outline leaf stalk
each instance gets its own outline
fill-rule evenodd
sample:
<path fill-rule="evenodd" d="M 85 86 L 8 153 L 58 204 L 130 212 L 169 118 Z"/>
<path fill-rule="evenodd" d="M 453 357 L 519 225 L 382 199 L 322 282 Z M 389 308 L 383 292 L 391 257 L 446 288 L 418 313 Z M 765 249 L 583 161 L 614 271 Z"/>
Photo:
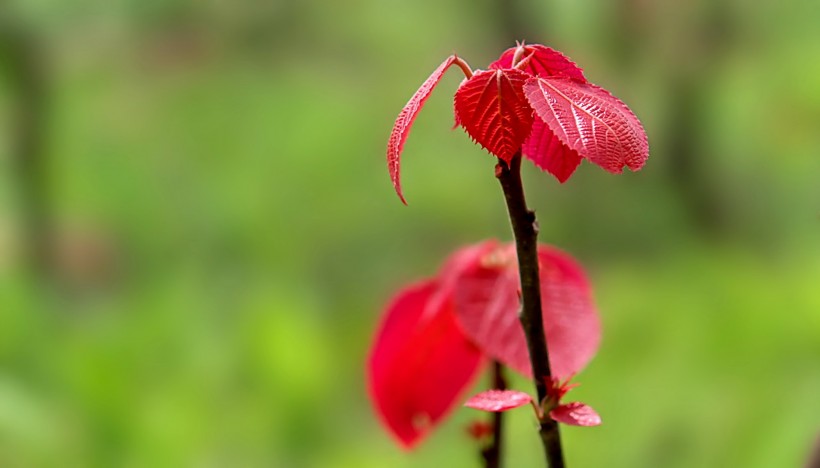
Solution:
<path fill-rule="evenodd" d="M 453 64 L 457 65 L 462 71 L 468 80 L 473 76 L 473 72 L 468 63 L 456 55 L 454 55 L 454 59 Z"/>

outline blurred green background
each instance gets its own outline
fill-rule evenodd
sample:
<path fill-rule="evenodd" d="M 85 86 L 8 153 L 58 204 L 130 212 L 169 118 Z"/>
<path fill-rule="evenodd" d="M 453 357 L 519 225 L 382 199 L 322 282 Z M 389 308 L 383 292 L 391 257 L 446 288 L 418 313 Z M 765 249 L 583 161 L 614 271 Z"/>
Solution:
<path fill-rule="evenodd" d="M 57 466 L 349 467 L 478 466 L 477 448 L 464 434 L 464 425 L 478 414 L 460 410 L 412 454 L 402 453 L 377 424 L 364 390 L 364 359 L 382 305 L 401 284 L 434 273 L 447 252 L 486 238 L 510 239 L 502 197 L 493 175 L 493 159 L 452 126 L 452 95 L 461 78 L 456 70 L 445 77 L 416 124 L 405 149 L 403 180 L 410 207 L 403 207 L 391 189 L 384 161 L 385 143 L 396 114 L 428 73 L 453 51 L 481 69 L 518 39 L 549 44 L 578 61 L 591 81 L 608 88 L 630 105 L 648 129 L 652 156 L 642 172 L 613 176 L 586 162 L 564 186 L 527 163 L 524 183 L 542 229 L 541 238 L 574 254 L 588 267 L 605 327 L 601 353 L 577 379 L 583 385 L 571 395 L 594 406 L 604 418 L 603 427 L 563 430 L 567 460 L 574 467 L 783 467 L 803 465 L 820 431 L 820 58 L 820 4 L 816 0 L 656 2 L 644 0 L 448 1 L 351 0 L 347 1 L 21 0 L 0 5 L 0 467 Z M 530 414 L 510 412 L 505 459 L 511 467 L 543 466 Z"/>

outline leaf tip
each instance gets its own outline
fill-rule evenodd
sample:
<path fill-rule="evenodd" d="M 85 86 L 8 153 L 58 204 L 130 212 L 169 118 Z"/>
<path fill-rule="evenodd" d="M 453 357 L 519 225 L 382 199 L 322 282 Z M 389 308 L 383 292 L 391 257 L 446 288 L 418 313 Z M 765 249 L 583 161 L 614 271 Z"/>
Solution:
<path fill-rule="evenodd" d="M 399 165 L 398 160 L 398 155 L 395 156 L 395 158 L 391 158 L 391 154 L 389 151 L 388 156 L 388 164 L 391 181 L 393 185 L 395 191 L 402 203 L 406 206 L 407 202 L 403 194 L 403 193 L 400 181 Z"/>
<path fill-rule="evenodd" d="M 396 190 L 397 195 L 404 206 L 408 206 L 408 204 L 405 197 L 404 196 L 400 187 L 397 187 Z"/>

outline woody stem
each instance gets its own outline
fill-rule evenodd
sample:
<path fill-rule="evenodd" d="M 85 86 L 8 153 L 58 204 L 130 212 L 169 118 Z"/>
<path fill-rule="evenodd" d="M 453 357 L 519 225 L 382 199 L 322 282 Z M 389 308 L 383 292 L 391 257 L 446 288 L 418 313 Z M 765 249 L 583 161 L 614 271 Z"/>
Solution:
<path fill-rule="evenodd" d="M 489 445 L 481 451 L 484 459 L 484 468 L 497 468 L 501 467 L 501 459 L 503 427 L 503 412 L 494 412 L 492 415 L 492 424 L 493 430 L 492 439 Z M 491 384 L 493 389 L 504 390 L 507 388 L 506 380 L 503 374 L 503 368 L 501 363 L 497 361 L 493 361 L 492 366 Z"/>
<path fill-rule="evenodd" d="M 534 381 L 539 403 L 547 397 L 547 385 L 551 374 L 542 314 L 537 242 L 538 226 L 534 212 L 527 207 L 520 174 L 521 164 L 521 154 L 519 150 L 508 164 L 500 159 L 495 170 L 503 191 L 516 244 L 521 288 L 520 298 L 521 306 L 519 317 L 527 342 Z M 540 422 L 540 434 L 549 468 L 564 468 L 564 462 L 560 439 L 560 432 L 556 422 L 545 415 Z"/>

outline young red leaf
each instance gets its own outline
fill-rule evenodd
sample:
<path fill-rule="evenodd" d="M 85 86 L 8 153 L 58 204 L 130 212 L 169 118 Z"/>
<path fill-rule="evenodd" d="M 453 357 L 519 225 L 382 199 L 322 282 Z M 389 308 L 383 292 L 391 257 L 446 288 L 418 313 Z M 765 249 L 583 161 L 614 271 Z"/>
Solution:
<path fill-rule="evenodd" d="M 572 389 L 580 385 L 577 383 L 570 383 L 572 376 L 562 380 L 556 377 L 552 376 L 550 378 L 545 380 L 547 387 L 547 397 L 557 403 Z"/>
<path fill-rule="evenodd" d="M 477 72 L 460 86 L 455 95 L 455 109 L 457 120 L 473 139 L 495 156 L 509 162 L 518 151 L 529 134 L 533 118 L 532 111 L 523 93 L 523 84 L 528 78 L 527 74 L 518 70 L 489 70 Z"/>
<path fill-rule="evenodd" d="M 476 375 L 482 361 L 482 353 L 464 335 L 456 322 L 451 301 L 434 299 L 439 293 L 439 284 L 435 281 L 428 281 L 403 289 L 388 306 L 368 359 L 368 390 L 373 405 L 381 420 L 403 447 L 410 449 L 444 418 Z"/>
<path fill-rule="evenodd" d="M 549 77 L 529 80 L 524 87 L 525 94 L 536 113 L 549 127 L 562 143 L 594 163 L 613 173 L 620 173 L 625 165 L 635 172 L 643 166 L 648 156 L 648 144 L 645 132 L 638 119 L 625 104 L 603 89 L 593 85 L 562 78 Z"/>
<path fill-rule="evenodd" d="M 552 419 L 556 421 L 571 425 L 580 426 L 596 426 L 601 424 L 601 418 L 594 409 L 580 402 L 574 402 L 560 405 L 553 409 L 549 414 Z"/>
<path fill-rule="evenodd" d="M 406 204 L 400 184 L 400 157 L 407 137 L 416 117 L 430 94 L 442 78 L 445 71 L 458 59 L 453 55 L 445 60 L 425 81 L 404 107 L 398 116 L 395 122 L 389 138 L 387 150 L 387 160 L 390 176 L 395 189 L 402 202 Z"/>
<path fill-rule="evenodd" d="M 464 332 L 489 356 L 505 364 L 524 375 L 531 377 L 532 373 L 525 336 L 518 319 L 520 306 L 518 297 L 519 283 L 514 246 L 497 249 L 483 258 L 481 262 L 464 271 L 454 291 L 455 309 Z M 539 245 L 539 258 L 541 273 L 542 311 L 552 374 L 557 377 L 567 377 L 581 370 L 597 352 L 601 332 L 599 319 L 593 303 L 589 286 L 581 268 L 571 257 L 553 248 Z"/>
<path fill-rule="evenodd" d="M 500 412 L 505 411 L 525 405 L 532 401 L 532 397 L 528 394 L 520 391 L 512 390 L 497 390 L 493 389 L 479 393 L 468 399 L 464 406 L 480 410 L 491 412 Z"/>
<path fill-rule="evenodd" d="M 569 178 L 581 162 L 582 158 L 579 154 L 562 143 L 542 120 L 537 115 L 534 119 L 531 133 L 522 148 L 523 155 L 532 161 L 537 166 L 553 175 L 563 184 Z"/>
<path fill-rule="evenodd" d="M 512 62 L 518 47 L 523 47 L 520 57 L 524 65 L 519 69 L 533 76 L 546 77 L 555 76 L 568 78 L 587 83 L 581 68 L 560 52 L 540 44 L 531 44 L 507 49 L 498 60 L 489 65 L 489 69 L 507 69 L 512 68 Z"/>

